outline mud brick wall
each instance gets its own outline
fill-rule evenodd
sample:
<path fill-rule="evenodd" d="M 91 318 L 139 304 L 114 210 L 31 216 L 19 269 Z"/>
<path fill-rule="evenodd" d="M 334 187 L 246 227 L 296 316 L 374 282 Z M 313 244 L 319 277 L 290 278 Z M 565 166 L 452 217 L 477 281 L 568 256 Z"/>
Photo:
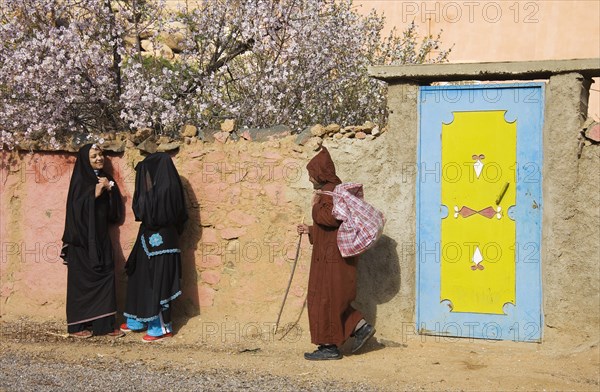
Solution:
<path fill-rule="evenodd" d="M 199 329 L 202 322 L 254 323 L 257 328 L 267 329 L 275 322 L 295 257 L 298 238 L 295 227 L 302 219 L 311 224 L 310 207 L 312 188 L 304 166 L 315 153 L 313 145 L 299 146 L 292 135 L 280 139 L 262 142 L 246 140 L 182 144 L 172 156 L 184 183 L 190 219 L 182 238 L 184 295 L 175 302 L 176 317 L 182 328 Z M 572 71 L 547 78 L 544 129 L 542 266 L 544 310 L 544 340 L 577 346 L 597 342 L 600 319 L 600 170 L 600 149 L 597 143 L 586 142 L 580 151 L 580 130 L 587 112 L 589 78 Z M 416 226 L 417 94 L 419 82 L 395 80 L 389 85 L 388 100 L 390 111 L 388 130 L 375 139 L 327 139 L 323 142 L 330 150 L 342 181 L 364 183 L 366 199 L 385 213 L 387 220 L 383 238 L 360 259 L 356 305 L 377 328 L 379 340 L 401 342 L 406 334 L 414 334 L 416 286 L 415 234 Z M 36 320 L 65 320 L 66 270 L 59 258 L 67 192 L 75 154 L 63 152 L 1 152 L 0 191 L 0 313 L 3 320 L 24 316 Z M 108 156 L 112 170 L 126 200 L 126 222 L 111 231 L 117 255 L 118 303 L 122 312 L 126 279 L 122 266 L 131 249 L 138 227 L 130 208 L 134 185 L 134 167 L 143 157 L 138 149 L 127 147 L 124 153 Z M 308 339 L 308 322 L 304 308 L 311 247 L 303 237 L 300 256 L 281 324 L 297 321 Z"/>

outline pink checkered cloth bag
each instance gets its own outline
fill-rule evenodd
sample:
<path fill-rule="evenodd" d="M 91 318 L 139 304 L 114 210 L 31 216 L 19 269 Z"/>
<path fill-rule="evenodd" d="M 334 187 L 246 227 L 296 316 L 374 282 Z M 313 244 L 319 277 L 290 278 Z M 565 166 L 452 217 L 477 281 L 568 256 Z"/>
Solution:
<path fill-rule="evenodd" d="M 318 193 L 326 194 L 332 196 L 333 200 L 333 209 L 332 214 L 337 219 L 343 221 L 338 230 L 337 241 L 340 252 L 343 257 L 349 257 L 359 255 L 374 245 L 381 235 L 383 231 L 385 220 L 384 215 L 379 211 L 369 204 L 363 199 L 363 185 L 356 183 L 343 183 L 336 186 L 333 192 L 323 191 L 318 191 Z"/>

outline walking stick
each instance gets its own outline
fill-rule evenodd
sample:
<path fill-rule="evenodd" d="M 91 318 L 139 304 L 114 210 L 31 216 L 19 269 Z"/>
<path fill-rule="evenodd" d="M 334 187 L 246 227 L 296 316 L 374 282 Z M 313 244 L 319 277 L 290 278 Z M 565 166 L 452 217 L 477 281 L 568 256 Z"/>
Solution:
<path fill-rule="evenodd" d="M 291 285 L 295 271 L 299 256 L 301 244 L 302 234 L 300 234 L 298 242 L 297 247 L 294 264 L 293 263 L 292 271 L 290 276 L 285 294 L 279 312 L 275 326 L 275 330 L 274 334 L 276 335 L 280 319 Z M 302 219 L 302 225 L 304 222 L 304 216 Z"/>
<path fill-rule="evenodd" d="M 297 325 L 300 320 L 301 317 L 305 307 L 306 307 L 306 298 L 305 296 L 301 310 L 299 313 L 297 318 L 293 324 L 292 322 L 292 325 L 284 331 L 282 335 L 279 339 L 280 340 L 284 339 L 290 331 L 294 329 Z"/>

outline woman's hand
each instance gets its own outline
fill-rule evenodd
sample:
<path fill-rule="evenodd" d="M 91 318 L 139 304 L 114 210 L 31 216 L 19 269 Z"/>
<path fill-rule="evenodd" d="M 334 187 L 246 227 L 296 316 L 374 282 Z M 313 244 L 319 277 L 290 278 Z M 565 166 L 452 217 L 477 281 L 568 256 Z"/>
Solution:
<path fill-rule="evenodd" d="M 304 224 L 298 224 L 297 227 L 297 231 L 300 235 L 305 234 L 309 234 L 309 229 L 308 225 Z"/>
<path fill-rule="evenodd" d="M 98 184 L 96 184 L 95 193 L 95 197 L 99 197 L 105 189 L 110 190 L 112 186 L 111 185 L 109 180 L 105 177 L 98 177 Z"/>
<path fill-rule="evenodd" d="M 110 182 L 106 177 L 98 177 L 99 183 L 100 184 L 101 184 L 103 188 L 108 189 L 112 188 L 111 187 Z"/>

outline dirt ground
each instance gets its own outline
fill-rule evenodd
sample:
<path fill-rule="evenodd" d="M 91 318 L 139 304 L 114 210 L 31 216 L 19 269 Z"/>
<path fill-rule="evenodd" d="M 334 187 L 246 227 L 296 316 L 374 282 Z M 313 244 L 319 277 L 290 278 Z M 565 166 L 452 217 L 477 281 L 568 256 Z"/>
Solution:
<path fill-rule="evenodd" d="M 314 348 L 307 337 L 291 329 L 282 328 L 278 334 L 246 334 L 243 339 L 236 339 L 236 329 L 227 330 L 227 339 L 221 339 L 218 334 L 202 334 L 193 319 L 172 338 L 157 343 L 143 344 L 140 334 L 130 333 L 122 338 L 97 337 L 81 340 L 66 336 L 64 326 L 57 322 L 38 323 L 24 319 L 8 321 L 4 318 L 1 323 L 2 341 L 0 356 L 4 364 L 0 372 L 5 384 L 0 381 L 0 389 L 39 390 L 40 385 L 27 384 L 26 369 L 17 369 L 18 363 L 40 363 L 69 369 L 76 365 L 105 368 L 116 377 L 129 377 L 114 370 L 128 368 L 123 364 L 135 364 L 153 372 L 169 372 L 177 377 L 223 378 L 213 384 L 204 384 L 196 390 L 286 390 L 403 391 L 407 390 L 450 391 L 598 391 L 600 387 L 600 351 L 598 344 L 568 345 L 504 342 L 419 336 L 408 336 L 404 342 L 379 341 L 375 335 L 357 355 L 350 354 L 348 347 L 343 346 L 344 359 L 336 361 L 313 362 L 304 360 L 302 354 Z M 222 384 L 233 375 L 245 379 L 239 384 Z M 69 384 L 76 389 L 93 389 L 81 376 L 80 385 Z M 18 385 L 5 385 L 9 380 L 20 380 Z M 157 389 L 174 390 L 170 387 L 153 384 Z M 286 380 L 286 387 L 277 385 Z"/>

